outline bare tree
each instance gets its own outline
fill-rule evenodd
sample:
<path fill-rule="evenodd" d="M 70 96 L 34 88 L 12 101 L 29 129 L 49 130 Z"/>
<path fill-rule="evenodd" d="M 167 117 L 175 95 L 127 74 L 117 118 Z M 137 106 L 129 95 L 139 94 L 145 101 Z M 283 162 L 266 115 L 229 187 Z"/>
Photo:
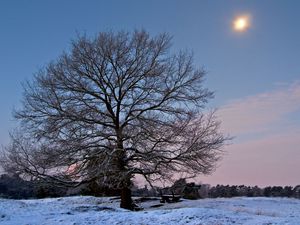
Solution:
<path fill-rule="evenodd" d="M 133 33 L 101 33 L 92 39 L 82 36 L 72 43 L 71 52 L 64 54 L 35 75 L 33 81 L 25 83 L 22 109 L 15 113 L 16 118 L 20 120 L 23 134 L 12 138 L 12 144 L 6 148 L 6 168 L 12 167 L 28 175 L 43 178 L 50 177 L 56 182 L 72 184 L 95 181 L 122 190 L 120 207 L 132 209 L 130 186 L 133 178 L 137 175 L 142 175 L 148 183 L 162 179 L 171 179 L 177 172 L 189 177 L 212 172 L 219 157 L 226 138 L 219 130 L 219 124 L 212 113 L 203 113 L 204 105 L 214 94 L 201 86 L 205 72 L 201 69 L 195 69 L 192 56 L 184 51 L 174 55 L 170 53 L 170 37 L 165 33 L 152 38 L 144 31 L 137 31 Z"/>

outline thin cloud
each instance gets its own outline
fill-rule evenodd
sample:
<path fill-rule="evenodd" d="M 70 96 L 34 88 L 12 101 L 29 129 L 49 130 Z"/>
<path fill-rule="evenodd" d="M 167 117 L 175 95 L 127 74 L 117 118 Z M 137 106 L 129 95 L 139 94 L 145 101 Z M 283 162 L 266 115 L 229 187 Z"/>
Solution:
<path fill-rule="evenodd" d="M 227 152 L 216 171 L 212 176 L 200 178 L 204 183 L 219 184 L 240 184 L 266 186 L 271 185 L 295 185 L 299 184 L 300 157 L 299 149 L 300 143 L 300 121 L 298 117 L 294 118 L 292 117 L 300 111 L 300 83 L 296 82 L 289 85 L 285 85 L 272 91 L 241 99 L 236 100 L 220 108 L 218 115 L 221 119 L 224 130 L 236 136 L 238 140 L 234 140 L 235 143 L 226 147 L 225 151 Z M 244 138 L 238 139 L 242 136 Z"/>
<path fill-rule="evenodd" d="M 236 100 L 220 108 L 218 115 L 222 121 L 223 128 L 226 132 L 230 132 L 234 135 L 248 134 L 262 132 L 270 131 L 273 126 L 288 120 L 287 115 L 300 110 L 300 82 L 293 83 L 294 84 L 269 92 Z"/>

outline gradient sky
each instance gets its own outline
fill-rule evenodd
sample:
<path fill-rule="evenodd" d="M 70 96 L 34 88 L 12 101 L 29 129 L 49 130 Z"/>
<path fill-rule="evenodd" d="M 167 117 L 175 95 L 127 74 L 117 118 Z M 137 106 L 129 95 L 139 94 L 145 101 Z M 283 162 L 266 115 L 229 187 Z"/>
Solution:
<path fill-rule="evenodd" d="M 249 1 L 233 0 L 185 0 L 153 0 L 149 1 L 131 0 L 88 1 L 65 0 L 29 0 L 25 1 L 3 0 L 0 4 L 0 125 L 0 145 L 8 144 L 8 132 L 16 125 L 11 114 L 13 108 L 19 108 L 22 94 L 22 83 L 50 61 L 55 59 L 64 51 L 68 51 L 71 40 L 79 33 L 94 35 L 100 31 L 130 31 L 143 28 L 154 35 L 165 31 L 173 36 L 173 50 L 188 49 L 194 51 L 195 65 L 205 68 L 208 72 L 205 84 L 208 88 L 215 91 L 215 98 L 209 103 L 209 107 L 217 107 L 219 116 L 223 123 L 222 129 L 236 138 L 225 149 L 226 153 L 213 176 L 200 176 L 199 180 L 205 183 L 241 184 L 265 186 L 270 185 L 293 185 L 300 184 L 300 46 L 300 1 L 296 0 L 277 1 L 273 0 L 253 0 Z M 241 14 L 250 14 L 252 19 L 251 27 L 245 33 L 235 33 L 231 27 L 233 18 Z"/>

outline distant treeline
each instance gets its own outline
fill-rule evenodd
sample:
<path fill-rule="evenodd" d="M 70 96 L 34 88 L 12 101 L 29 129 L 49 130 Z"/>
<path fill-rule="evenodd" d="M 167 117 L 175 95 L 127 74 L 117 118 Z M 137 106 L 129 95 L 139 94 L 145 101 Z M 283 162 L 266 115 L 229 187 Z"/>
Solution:
<path fill-rule="evenodd" d="M 263 188 L 256 186 L 234 185 L 221 185 L 211 186 L 207 184 L 203 184 L 187 183 L 185 179 L 180 179 L 175 182 L 173 186 L 165 188 L 159 188 L 149 189 L 146 187 L 142 189 L 138 189 L 134 190 L 135 195 L 140 196 L 151 196 L 155 195 L 158 196 L 162 194 L 173 194 L 180 195 L 184 198 L 190 199 L 209 198 L 215 198 L 224 197 L 226 198 L 243 196 L 250 197 L 289 197 L 300 198 L 300 184 L 294 187 L 290 186 L 281 187 L 283 186 L 270 186 Z"/>
<path fill-rule="evenodd" d="M 191 199 L 207 198 L 230 197 L 246 196 L 251 197 L 289 197 L 300 198 L 300 185 L 294 187 L 290 186 L 281 187 L 281 186 L 271 186 L 263 188 L 255 186 L 254 187 L 242 185 L 222 185 L 212 186 L 205 184 L 188 183 L 185 179 L 179 179 L 170 187 L 165 188 L 157 187 L 148 189 L 146 186 L 144 188 L 132 187 L 133 196 L 159 196 L 163 194 L 173 194 L 180 195 L 184 198 Z M 112 196 L 115 196 L 119 194 L 119 190 L 113 190 L 103 187 L 102 187 L 95 183 L 88 184 L 76 188 L 58 187 L 53 185 L 49 182 L 33 181 L 27 181 L 22 179 L 17 175 L 12 175 L 2 174 L 0 177 L 0 197 L 4 198 L 21 199 L 35 198 L 56 197 L 60 197 L 74 195 Z"/>
<path fill-rule="evenodd" d="M 64 196 L 67 193 L 67 189 L 62 187 L 57 187 L 47 184 L 43 182 L 35 181 L 27 181 L 22 179 L 17 175 L 12 175 L 2 174 L 0 177 L 0 197 L 4 198 L 21 199 L 35 198 L 54 197 Z"/>

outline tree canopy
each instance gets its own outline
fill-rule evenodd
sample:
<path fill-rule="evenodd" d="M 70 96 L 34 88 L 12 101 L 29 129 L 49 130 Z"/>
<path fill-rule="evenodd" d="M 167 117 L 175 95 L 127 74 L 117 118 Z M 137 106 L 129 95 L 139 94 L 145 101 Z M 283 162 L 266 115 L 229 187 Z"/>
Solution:
<path fill-rule="evenodd" d="M 204 70 L 195 68 L 192 55 L 187 52 L 171 53 L 171 39 L 169 35 L 163 34 L 152 37 L 145 31 L 137 31 L 132 33 L 120 32 L 103 32 L 92 38 L 82 35 L 72 42 L 71 50 L 58 58 L 36 73 L 32 81 L 28 81 L 24 86 L 23 106 L 15 112 L 15 116 L 21 123 L 20 131 L 12 135 L 12 142 L 6 149 L 4 160 L 6 169 L 12 168 L 20 173 L 41 178 L 50 178 L 57 183 L 72 184 L 95 181 L 113 188 L 128 190 L 135 175 L 142 175 L 149 183 L 161 179 L 170 179 L 177 173 L 189 177 L 212 172 L 221 154 L 221 149 L 227 139 L 219 130 L 219 123 L 212 112 L 205 112 L 205 104 L 214 94 L 203 87 Z M 122 207 L 131 208 L 124 201 Z"/>

